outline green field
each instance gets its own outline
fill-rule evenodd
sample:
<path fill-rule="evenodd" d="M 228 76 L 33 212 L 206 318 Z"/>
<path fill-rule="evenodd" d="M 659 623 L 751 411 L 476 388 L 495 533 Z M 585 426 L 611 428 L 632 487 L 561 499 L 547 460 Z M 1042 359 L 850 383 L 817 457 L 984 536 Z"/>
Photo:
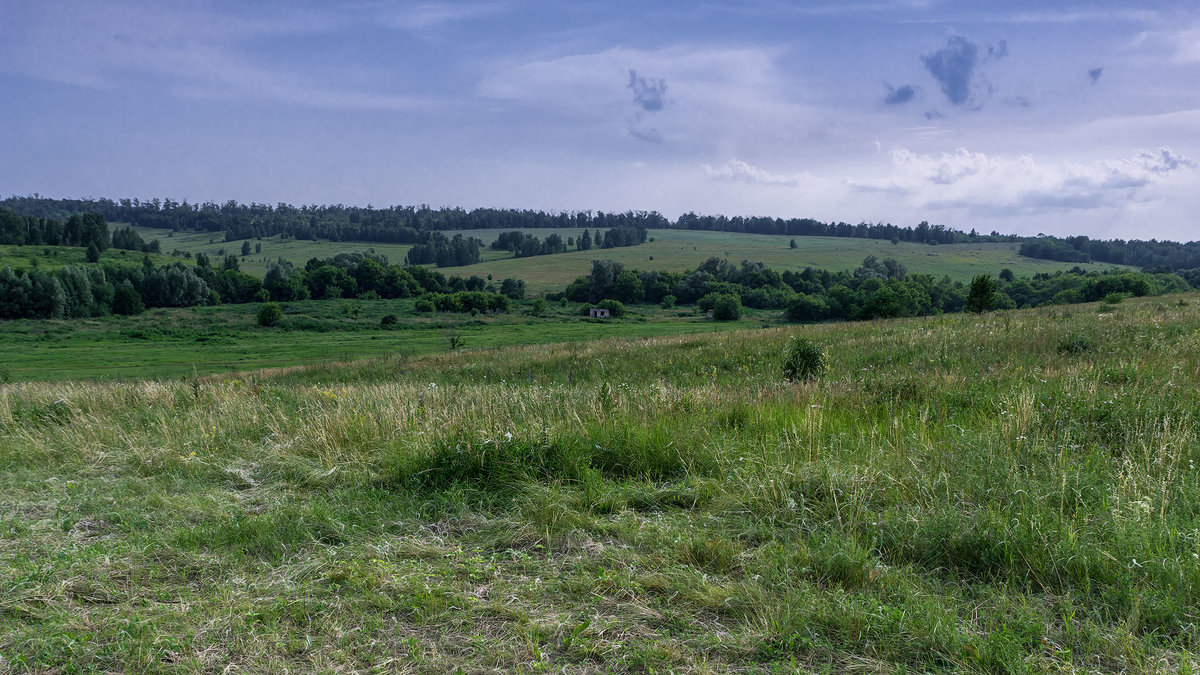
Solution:
<path fill-rule="evenodd" d="M 853 270 L 869 255 L 894 258 L 906 265 L 910 272 L 949 276 L 954 280 L 967 281 L 981 273 L 996 275 L 1005 267 L 1019 276 L 1069 269 L 1075 265 L 1020 257 L 1017 253 L 1018 244 L 960 244 L 936 246 L 906 243 L 893 244 L 880 240 L 829 237 L 796 237 L 797 249 L 789 248 L 792 237 L 680 230 L 655 230 L 650 233 L 656 241 L 634 247 L 594 250 L 539 257 L 488 261 L 468 267 L 443 269 L 447 274 L 491 274 L 495 278 L 516 277 L 525 279 L 531 291 L 539 292 L 563 288 L 575 277 L 589 273 L 592 259 L 619 261 L 628 268 L 682 271 L 692 269 L 709 257 L 725 258 L 735 263 L 745 260 L 760 261 L 777 270 L 800 270 L 808 266 L 831 270 Z M 1111 265 L 1084 264 L 1079 266 L 1091 270 L 1109 269 Z"/>
<path fill-rule="evenodd" d="M 691 308 L 666 311 L 647 307 L 635 308 L 621 320 L 594 321 L 578 315 L 576 303 L 565 309 L 554 304 L 546 317 L 534 317 L 517 310 L 509 314 L 473 317 L 466 314 L 416 315 L 413 300 L 304 301 L 284 304 L 285 316 L 281 326 L 267 329 L 256 324 L 257 304 L 150 310 L 139 316 L 65 320 L 25 320 L 0 322 L 0 380 L 57 380 L 83 378 L 126 378 L 175 377 L 349 360 L 373 356 L 422 354 L 448 351 L 450 334 L 460 336 L 467 349 L 594 339 L 616 336 L 640 337 L 729 330 L 778 321 L 778 312 L 750 312 L 743 321 L 729 323 L 708 321 Z M 380 326 L 381 317 L 394 313 L 401 321 L 387 330 Z"/>
<path fill-rule="evenodd" d="M 327 258 L 343 252 L 373 252 L 387 256 L 389 263 L 402 265 L 411 245 L 364 242 L 341 242 L 283 239 L 278 236 L 250 240 L 252 246 L 262 243 L 262 252 L 242 258 L 240 253 L 243 240 L 225 242 L 223 233 L 195 232 L 174 232 L 170 230 L 141 227 L 133 227 L 146 241 L 159 240 L 163 251 L 169 253 L 176 250 L 195 254 L 201 252 L 218 261 L 226 254 L 239 254 L 241 271 L 263 277 L 269 264 L 281 258 L 301 267 L 311 258 Z M 494 241 L 503 230 L 457 230 L 445 233 L 449 236 L 456 234 L 479 238 L 487 245 Z M 542 239 L 555 232 L 564 238 L 580 236 L 583 228 L 551 228 L 530 230 Z M 482 258 L 486 262 L 512 257 L 507 251 L 496 251 L 486 248 L 482 252 Z M 126 225 L 113 224 L 114 228 Z"/>
<path fill-rule="evenodd" d="M 602 249 L 514 259 L 509 253 L 484 249 L 483 262 L 471 266 L 440 269 L 445 273 L 463 276 L 477 275 L 497 279 L 516 277 L 526 280 L 530 292 L 539 293 L 561 290 L 576 277 L 589 273 L 592 259 L 615 260 L 632 269 L 688 270 L 714 255 L 737 263 L 743 260 L 760 261 L 777 270 L 800 270 L 807 266 L 832 270 L 853 270 L 869 255 L 894 258 L 905 264 L 910 272 L 932 274 L 966 282 L 979 273 L 998 274 L 1002 268 L 1009 268 L 1018 276 L 1069 269 L 1077 265 L 1022 257 L 1017 254 L 1018 244 L 960 244 L 936 246 L 865 239 L 826 237 L 796 237 L 797 249 L 788 248 L 792 237 L 682 230 L 651 230 L 654 241 L 633 247 Z M 405 245 L 287 240 L 272 237 L 250 243 L 263 243 L 262 254 L 248 256 L 241 264 L 242 270 L 262 276 L 268 263 L 280 257 L 301 266 L 312 257 L 325 258 L 341 252 L 373 250 L 387 256 L 391 263 L 402 263 L 409 247 Z M 240 253 L 241 241 L 224 242 L 221 233 L 177 233 L 167 238 L 167 230 L 136 228 L 145 239 L 159 238 L 164 251 L 204 252 L 215 258 L 221 250 L 231 253 Z M 476 236 L 489 245 L 502 230 L 463 230 L 465 236 Z M 579 235 L 583 230 L 528 230 L 541 238 L 555 232 L 564 237 Z M 1110 269 L 1112 264 L 1077 264 L 1086 270 Z"/>
<path fill-rule="evenodd" d="M 86 249 L 79 247 L 30 245 L 26 246 L 0 245 L 0 268 L 9 267 L 15 270 L 22 269 L 29 271 L 36 269 L 49 271 L 70 265 L 86 265 Z M 99 264 L 140 265 L 146 254 L 110 248 L 100 254 Z M 177 259 L 165 255 L 149 254 L 152 261 L 159 266 L 173 262 Z"/>
<path fill-rule="evenodd" d="M 1200 656 L 1200 295 L 1187 295 L 1034 310 L 416 355 L 278 371 L 160 381 L 10 383 L 0 385 L 0 672 L 815 673 L 1196 673 Z M 803 335 L 825 349 L 828 371 L 813 380 L 784 382 L 780 366 L 793 337 Z"/>

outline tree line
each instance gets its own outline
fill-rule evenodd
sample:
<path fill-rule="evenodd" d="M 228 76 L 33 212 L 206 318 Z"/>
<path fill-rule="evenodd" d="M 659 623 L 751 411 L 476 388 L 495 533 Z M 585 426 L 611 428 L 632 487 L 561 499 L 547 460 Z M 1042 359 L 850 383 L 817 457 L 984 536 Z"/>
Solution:
<path fill-rule="evenodd" d="M 670 227 L 670 221 L 656 212 L 634 211 L 612 213 L 586 211 L 549 213 L 541 210 L 434 208 L 427 205 L 378 208 L 338 205 L 242 204 L 231 200 L 219 205 L 213 202 L 191 203 L 159 198 L 143 201 L 136 199 L 51 199 L 38 196 L 13 196 L 0 201 L 0 205 L 26 216 L 63 219 L 75 214 L 94 213 L 111 222 L 183 231 L 223 232 L 228 241 L 281 235 L 289 238 L 417 244 L 423 232 L 476 229 L 503 229 L 586 228 L 597 230 L 625 227 L 660 229 Z"/>
<path fill-rule="evenodd" d="M 716 308 L 721 300 L 730 296 L 740 305 L 763 309 L 783 309 L 790 321 L 857 320 L 938 314 L 981 308 L 970 306 L 973 287 L 945 276 L 939 279 L 927 274 L 910 274 L 898 260 L 869 256 L 853 271 L 831 271 L 808 267 L 801 271 L 776 272 L 760 262 L 743 261 L 739 266 L 718 258 L 710 258 L 690 272 L 628 270 L 615 261 L 593 261 L 591 274 L 577 278 L 562 292 L 548 296 L 596 305 L 610 299 L 625 304 L 653 303 L 665 306 L 696 303 L 703 309 Z M 1193 288 L 1183 275 L 1124 271 L 1088 272 L 1078 269 L 1017 279 L 1010 270 L 1002 270 L 999 280 L 982 277 L 993 284 L 977 291 L 986 290 L 981 309 L 1028 307 L 1094 301 L 1116 296 L 1141 296 L 1186 291 Z M 1200 270 L 1190 277 L 1200 289 Z"/>
<path fill-rule="evenodd" d="M 899 226 L 888 223 L 870 223 L 862 222 L 853 225 L 845 222 L 824 222 L 809 218 L 729 217 L 721 215 L 699 215 L 690 212 L 680 216 L 672 226 L 678 229 L 699 230 L 789 236 L 818 236 L 891 240 L 897 243 L 902 242 L 936 244 L 1019 241 L 1021 237 L 1014 235 L 1003 235 L 994 231 L 986 235 L 979 234 L 973 229 L 967 232 L 923 221 L 915 226 Z"/>
<path fill-rule="evenodd" d="M 49 272 L 36 269 L 30 272 L 5 267 L 0 270 L 0 319 L 37 318 L 81 318 L 117 314 L 137 314 L 149 307 L 179 307 L 205 304 L 213 299 L 213 293 L 206 282 L 191 268 L 179 262 L 156 267 L 147 256 L 141 266 L 87 265 L 68 266 Z"/>
<path fill-rule="evenodd" d="M 1152 271 L 1170 271 L 1200 268 L 1200 240 L 1186 243 L 1153 240 L 1096 240 L 1083 236 L 1063 237 L 1043 236 L 1022 242 L 1019 251 L 1022 256 L 1068 262 L 1097 262 L 1136 266 Z"/>
<path fill-rule="evenodd" d="M 824 222 L 809 218 L 782 218 L 684 214 L 673 221 L 654 211 L 631 211 L 612 213 L 586 211 L 549 213 L 540 210 L 433 208 L 426 205 L 378 208 L 339 205 L 242 204 L 231 200 L 219 205 L 210 201 L 197 204 L 166 199 L 95 199 L 83 200 L 51 199 L 38 196 L 14 196 L 4 199 L 0 204 L 26 215 L 59 218 L 82 212 L 98 213 L 111 222 L 127 222 L 133 225 L 191 231 L 224 232 L 228 241 L 278 235 L 303 239 L 325 239 L 333 241 L 366 241 L 417 244 L 422 232 L 473 229 L 521 230 L 547 228 L 587 228 L 592 230 L 649 229 L 683 229 L 793 236 L 851 237 L 934 244 L 1022 240 L 1017 235 L 981 234 L 972 229 L 969 233 L 924 221 L 912 227 L 880 223 Z M 606 244 L 597 232 L 595 244 L 598 248 L 627 245 L 619 243 Z"/>
<path fill-rule="evenodd" d="M 217 263 L 199 252 L 194 268 L 179 262 L 158 266 L 146 255 L 140 265 L 73 265 L 51 271 L 4 268 L 0 270 L 0 319 L 79 318 L 137 314 L 148 308 L 341 298 L 403 298 L 440 294 L 474 293 L 503 296 L 506 300 L 524 300 L 526 290 L 525 281 L 509 277 L 498 283 L 474 275 L 467 278 L 446 275 L 424 267 L 390 265 L 385 256 L 368 253 L 345 253 L 325 259 L 312 258 L 301 269 L 282 259 L 270 266 L 263 280 L 240 271 L 238 257 L 230 253 Z M 497 311 L 499 301 L 493 300 L 487 311 Z"/>
<path fill-rule="evenodd" d="M 603 233 L 597 232 L 594 240 L 589 230 L 584 229 L 579 238 L 569 237 L 565 241 L 556 233 L 550 234 L 543 240 L 530 233 L 518 231 L 501 232 L 490 247 L 494 250 L 507 250 L 514 254 L 514 257 L 527 257 L 565 252 L 571 248 L 582 251 L 598 248 L 609 248 L 633 246 L 646 242 L 648 233 L 645 227 L 639 225 L 614 227 Z"/>
<path fill-rule="evenodd" d="M 75 213 L 61 219 L 23 215 L 9 209 L 0 208 L 0 244 L 13 245 L 74 246 L 102 251 L 112 248 L 145 252 L 160 252 L 161 248 L 157 240 L 148 243 L 129 227 L 120 228 L 110 233 L 108 224 L 102 215 L 94 213 Z"/>

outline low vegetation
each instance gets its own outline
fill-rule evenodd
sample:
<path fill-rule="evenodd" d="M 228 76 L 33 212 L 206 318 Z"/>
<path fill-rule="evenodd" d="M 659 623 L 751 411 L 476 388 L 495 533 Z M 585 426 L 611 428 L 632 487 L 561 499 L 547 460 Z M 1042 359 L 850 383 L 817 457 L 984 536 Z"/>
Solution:
<path fill-rule="evenodd" d="M 1031 310 L 435 354 L 216 377 L 127 382 L 0 384 L 0 668 L 14 672 L 370 671 L 435 672 L 1195 672 L 1200 631 L 1200 393 L 1200 301 L 1193 295 Z M 827 369 L 821 377 L 785 379 L 783 362 L 799 336 L 820 351 Z"/>

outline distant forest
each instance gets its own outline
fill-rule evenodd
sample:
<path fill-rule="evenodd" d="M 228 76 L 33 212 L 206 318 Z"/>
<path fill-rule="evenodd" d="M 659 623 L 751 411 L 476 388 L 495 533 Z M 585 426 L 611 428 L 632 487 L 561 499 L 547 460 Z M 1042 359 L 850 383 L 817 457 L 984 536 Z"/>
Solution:
<path fill-rule="evenodd" d="M 240 204 L 236 202 L 191 204 L 167 199 L 95 199 L 73 200 L 13 196 L 0 201 L 0 205 L 24 216 L 65 221 L 74 215 L 93 213 L 111 222 L 186 231 L 223 232 L 227 241 L 278 235 L 300 239 L 430 244 L 430 232 L 472 229 L 525 230 L 543 228 L 586 228 L 638 233 L 643 242 L 645 229 L 681 229 L 793 236 L 833 236 L 932 244 L 980 242 L 1021 242 L 1021 256 L 1070 262 L 1096 262 L 1139 266 L 1157 271 L 1200 268 L 1200 242 L 1094 240 L 1084 236 L 1063 238 L 1044 236 L 1032 238 L 996 233 L 967 232 L 925 222 L 909 227 L 878 223 L 823 222 L 809 218 L 725 217 L 685 213 L 673 222 L 656 212 L 571 212 L 549 213 L 537 210 L 433 208 L 426 205 L 379 208 L 336 205 Z M 509 249 L 521 256 L 522 245 L 532 248 L 532 242 L 518 242 Z M 629 242 L 598 242 L 596 246 L 629 245 Z"/>
<path fill-rule="evenodd" d="M 1200 240 L 1182 244 L 1170 241 L 1112 240 L 1094 240 L 1084 236 L 1061 238 L 1044 236 L 1024 241 L 1019 250 L 1020 254 L 1029 257 L 1069 262 L 1097 262 L 1138 266 L 1153 271 L 1167 271 L 1200 268 Z"/>
<path fill-rule="evenodd" d="M 0 201 L 0 206 L 25 216 L 63 220 L 74 214 L 91 213 L 103 216 L 107 221 L 182 231 L 224 232 L 227 241 L 282 235 L 290 238 L 416 244 L 423 243 L 423 232 L 475 229 L 588 228 L 595 229 L 628 228 L 645 230 L 668 228 L 671 222 L 656 212 L 632 212 L 610 214 L 601 212 L 553 213 L 532 210 L 433 208 L 428 206 L 358 207 L 339 205 L 304 206 L 226 203 L 219 205 L 212 203 L 190 204 L 169 199 L 142 201 L 135 199 L 60 200 L 32 197 L 11 197 Z"/>

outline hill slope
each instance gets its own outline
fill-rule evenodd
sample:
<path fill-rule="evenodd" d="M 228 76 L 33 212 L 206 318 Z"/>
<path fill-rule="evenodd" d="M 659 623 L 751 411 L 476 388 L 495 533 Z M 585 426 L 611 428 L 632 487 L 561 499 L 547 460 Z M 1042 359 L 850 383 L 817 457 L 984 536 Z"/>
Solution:
<path fill-rule="evenodd" d="M 1026 258 L 1017 254 L 1018 243 L 955 244 L 936 246 L 903 242 L 895 245 L 883 240 L 836 237 L 795 237 L 797 249 L 788 247 L 792 237 L 688 230 L 650 230 L 655 241 L 632 247 L 578 251 L 556 255 L 513 258 L 507 253 L 485 249 L 482 262 L 471 266 L 441 269 L 447 274 L 523 278 L 534 293 L 563 289 L 574 278 L 588 273 L 593 259 L 614 260 L 629 268 L 683 271 L 694 268 L 709 257 L 727 258 L 735 263 L 745 259 L 762 262 L 779 270 L 800 270 L 807 266 L 832 270 L 853 270 L 869 255 L 896 258 L 912 271 L 964 281 L 981 272 L 996 275 L 1005 267 L 1019 276 L 1070 269 L 1078 264 Z M 409 245 L 356 242 L 322 242 L 271 237 L 250 242 L 262 245 L 262 253 L 250 255 L 241 262 L 242 270 L 262 277 L 268 263 L 280 257 L 302 266 L 310 257 L 327 258 L 340 252 L 373 250 L 387 256 L 392 263 L 403 263 Z M 160 240 L 163 251 L 204 252 L 217 260 L 219 252 L 239 253 L 241 241 L 225 242 L 219 234 L 180 232 L 168 237 L 170 231 L 147 228 L 135 228 L 143 238 Z M 477 237 L 489 245 L 502 230 L 466 230 L 453 233 Z M 555 232 L 564 238 L 580 236 L 582 229 L 528 230 L 541 238 Z M 1114 265 L 1080 264 L 1086 270 L 1110 269 Z"/>
<path fill-rule="evenodd" d="M 1200 475 L 1195 468 L 1200 427 L 1200 302 L 1193 296 L 1128 301 L 1103 313 L 1082 307 L 460 353 L 186 382 L 0 384 L 0 652 L 8 665 L 35 670 L 333 670 L 636 672 L 808 671 L 1147 672 L 1195 669 L 1200 608 Z M 781 353 L 798 333 L 828 350 L 830 371 L 820 380 L 789 384 L 779 378 Z"/>

